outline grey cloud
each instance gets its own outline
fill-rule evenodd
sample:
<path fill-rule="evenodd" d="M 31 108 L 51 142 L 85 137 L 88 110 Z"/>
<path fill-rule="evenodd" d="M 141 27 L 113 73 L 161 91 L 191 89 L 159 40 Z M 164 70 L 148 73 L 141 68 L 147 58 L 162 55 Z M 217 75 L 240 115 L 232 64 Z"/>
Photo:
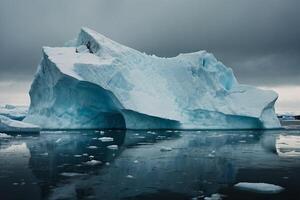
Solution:
<path fill-rule="evenodd" d="M 87 26 L 121 43 L 144 52 L 161 56 L 173 56 L 183 52 L 190 52 L 204 49 L 215 54 L 217 58 L 233 68 L 241 82 L 262 85 L 299 84 L 300 64 L 300 12 L 298 12 L 300 1 L 296 0 L 254 0 L 250 1 L 242 0 L 229 0 L 225 1 L 209 0 L 124 0 L 120 1 L 114 0 L 89 0 L 85 1 L 77 0 L 68 1 L 64 0 L 39 1 L 34 0 L 0 0 L 0 81 L 8 80 L 25 81 L 31 80 L 41 57 L 41 46 L 60 46 L 66 41 L 75 37 L 81 26 Z"/>

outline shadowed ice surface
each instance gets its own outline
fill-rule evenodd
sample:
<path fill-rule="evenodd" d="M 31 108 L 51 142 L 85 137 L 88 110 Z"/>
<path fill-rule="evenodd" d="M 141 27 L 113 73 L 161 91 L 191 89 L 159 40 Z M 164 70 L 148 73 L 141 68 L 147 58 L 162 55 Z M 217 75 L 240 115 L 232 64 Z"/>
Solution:
<path fill-rule="evenodd" d="M 300 130 L 252 131 L 170 131 L 163 130 L 146 131 L 102 130 L 104 131 L 64 131 L 42 132 L 38 135 L 8 135 L 4 133 L 0 134 L 0 199 L 126 199 L 202 199 L 217 193 L 223 199 L 297 199 L 300 195 L 299 189 L 300 181 Z M 281 186 L 286 189 L 278 194 L 262 194 L 237 190 L 232 186 L 239 182 L 263 182 Z"/>

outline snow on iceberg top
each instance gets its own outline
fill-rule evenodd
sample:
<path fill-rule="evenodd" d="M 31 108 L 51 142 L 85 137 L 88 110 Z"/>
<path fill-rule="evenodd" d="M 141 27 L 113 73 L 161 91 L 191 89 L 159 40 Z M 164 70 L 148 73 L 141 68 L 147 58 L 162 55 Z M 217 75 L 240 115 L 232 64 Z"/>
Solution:
<path fill-rule="evenodd" d="M 232 70 L 221 63 L 211 54 L 204 51 L 200 51 L 192 53 L 180 54 L 176 57 L 166 58 L 147 55 L 138 51 L 122 45 L 88 28 L 82 28 L 76 42 L 70 47 L 43 47 L 44 60 L 48 61 L 63 74 L 70 76 L 79 80 L 90 82 L 98 85 L 112 92 L 126 109 L 153 116 L 180 121 L 183 123 L 198 123 L 196 118 L 209 118 L 213 115 L 223 115 L 249 117 L 261 119 L 263 123 L 269 120 L 278 124 L 275 118 L 273 105 L 277 98 L 277 94 L 272 91 L 266 91 L 258 89 L 254 87 L 239 84 L 233 74 Z"/>

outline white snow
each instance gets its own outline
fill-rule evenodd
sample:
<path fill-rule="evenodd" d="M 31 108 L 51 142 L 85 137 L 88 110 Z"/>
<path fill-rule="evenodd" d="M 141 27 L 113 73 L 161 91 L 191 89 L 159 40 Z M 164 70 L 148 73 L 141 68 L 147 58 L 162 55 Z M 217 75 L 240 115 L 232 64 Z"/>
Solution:
<path fill-rule="evenodd" d="M 237 188 L 237 189 L 249 191 L 253 192 L 262 193 L 278 193 L 284 190 L 284 188 L 280 186 L 272 184 L 264 183 L 253 183 L 245 182 L 241 182 L 233 186 Z"/>
<path fill-rule="evenodd" d="M 172 129 L 176 128 L 189 129 L 237 129 L 260 128 L 279 128 L 280 124 L 275 114 L 274 106 L 277 96 L 276 92 L 258 89 L 254 87 L 239 84 L 233 74 L 232 70 L 221 63 L 211 54 L 205 51 L 183 54 L 170 58 L 163 58 L 147 55 L 113 41 L 98 33 L 88 28 L 82 28 L 77 40 L 77 44 L 73 47 L 43 47 L 43 58 L 30 91 L 31 103 L 29 113 L 25 121 L 35 123 L 44 128 L 119 128 L 142 129 L 167 128 Z"/>
<path fill-rule="evenodd" d="M 6 132 L 4 131 L 13 132 L 19 132 L 17 131 L 24 132 L 39 132 L 40 130 L 39 126 L 34 125 L 32 124 L 19 121 L 11 119 L 5 116 L 0 115 L 0 131 Z"/>

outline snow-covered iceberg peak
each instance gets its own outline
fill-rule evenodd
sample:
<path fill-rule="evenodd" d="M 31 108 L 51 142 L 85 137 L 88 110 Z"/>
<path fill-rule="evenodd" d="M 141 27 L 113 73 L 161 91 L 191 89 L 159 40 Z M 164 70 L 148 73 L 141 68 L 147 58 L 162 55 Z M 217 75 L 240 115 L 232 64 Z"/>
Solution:
<path fill-rule="evenodd" d="M 278 95 L 274 92 L 262 90 L 238 83 L 231 69 L 225 66 L 211 54 L 205 51 L 183 54 L 170 58 L 164 58 L 147 55 L 138 51 L 122 45 L 88 28 L 82 28 L 76 42 L 66 47 L 43 47 L 43 59 L 39 67 L 30 91 L 31 103 L 28 116 L 24 120 L 39 125 L 44 128 L 130 128 L 134 129 L 169 128 L 198 129 L 241 129 L 264 128 L 278 128 L 280 125 L 273 108 Z"/>

